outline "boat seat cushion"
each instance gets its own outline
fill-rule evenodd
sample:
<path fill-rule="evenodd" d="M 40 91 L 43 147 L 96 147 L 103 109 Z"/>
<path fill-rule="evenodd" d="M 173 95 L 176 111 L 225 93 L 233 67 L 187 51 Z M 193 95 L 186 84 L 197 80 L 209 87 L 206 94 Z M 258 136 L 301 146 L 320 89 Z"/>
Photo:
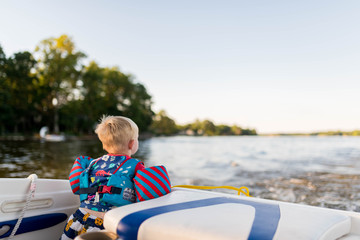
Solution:
<path fill-rule="evenodd" d="M 350 217 L 328 209 L 322 208 L 291 204 L 280 204 L 281 217 L 278 225 L 278 229 L 275 235 L 274 239 L 284 240 L 289 239 L 305 240 L 309 239 L 326 240 L 337 239 L 349 233 L 351 226 L 351 221 Z"/>
<path fill-rule="evenodd" d="M 204 191 L 175 188 L 171 193 L 161 198 L 130 205 L 109 211 L 105 216 L 104 226 L 108 230 L 116 233 L 121 237 L 132 239 L 147 240 L 153 239 L 162 240 L 192 240 L 196 239 L 219 240 L 248 239 L 262 239 L 285 240 L 293 239 L 300 240 L 332 240 L 338 239 L 350 233 L 351 229 L 351 218 L 341 211 L 290 203 L 253 198 L 237 197 L 233 195 L 208 192 Z"/>

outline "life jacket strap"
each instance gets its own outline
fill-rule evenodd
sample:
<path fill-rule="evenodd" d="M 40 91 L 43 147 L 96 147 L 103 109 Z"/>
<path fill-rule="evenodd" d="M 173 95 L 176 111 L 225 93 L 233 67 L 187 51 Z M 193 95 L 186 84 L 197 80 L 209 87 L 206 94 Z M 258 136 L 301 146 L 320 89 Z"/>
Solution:
<path fill-rule="evenodd" d="M 102 186 L 97 187 L 81 188 L 79 189 L 79 193 L 82 194 L 95 194 L 96 192 L 101 193 L 117 194 L 121 194 L 122 190 L 122 188 L 118 188 L 118 187 L 102 185 Z"/>

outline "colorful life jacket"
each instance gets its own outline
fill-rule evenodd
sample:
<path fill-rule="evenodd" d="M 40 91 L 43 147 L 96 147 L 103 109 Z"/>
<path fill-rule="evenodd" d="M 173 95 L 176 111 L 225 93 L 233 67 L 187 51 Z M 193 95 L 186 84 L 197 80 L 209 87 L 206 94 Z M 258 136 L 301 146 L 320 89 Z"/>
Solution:
<path fill-rule="evenodd" d="M 101 185 L 97 187 L 89 187 L 89 173 L 91 166 L 95 164 L 99 159 L 95 160 L 91 163 L 87 169 L 80 174 L 80 202 L 84 201 L 88 199 L 88 195 L 97 195 L 102 194 L 102 201 L 103 201 L 117 207 L 133 203 L 136 201 L 133 179 L 135 175 L 135 169 L 140 160 L 131 158 L 124 160 L 124 161 L 112 174 L 109 179 L 106 185 Z"/>
<path fill-rule="evenodd" d="M 154 166 L 142 169 L 137 171 L 134 180 L 134 184 L 136 197 L 136 201 L 138 202 L 160 197 L 165 195 L 171 192 L 171 186 L 170 179 L 165 166 L 159 165 L 161 166 Z"/>

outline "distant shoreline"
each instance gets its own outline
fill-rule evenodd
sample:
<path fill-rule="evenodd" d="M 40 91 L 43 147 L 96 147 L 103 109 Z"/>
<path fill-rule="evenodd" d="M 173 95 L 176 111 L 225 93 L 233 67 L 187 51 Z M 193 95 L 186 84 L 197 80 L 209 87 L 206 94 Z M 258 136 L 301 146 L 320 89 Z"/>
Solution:
<path fill-rule="evenodd" d="M 277 133 L 263 134 L 259 134 L 259 136 L 360 136 L 360 130 L 356 130 L 352 131 L 333 131 L 321 132 L 303 133 Z"/>
<path fill-rule="evenodd" d="M 354 130 L 356 131 L 347 132 L 335 131 L 325 132 L 303 133 L 271 133 L 267 134 L 247 135 L 214 135 L 214 137 L 219 136 L 250 136 L 257 137 L 255 136 L 266 137 L 280 137 L 284 136 L 301 137 L 329 137 L 333 136 L 336 137 L 340 136 L 349 137 L 360 137 L 360 130 Z M 37 141 L 41 140 L 40 136 L 36 135 L 26 135 L 18 134 L 16 135 L 12 134 L 10 135 L 6 135 L 0 136 L 0 141 Z M 98 139 L 96 135 L 84 135 L 78 136 L 70 135 L 66 135 L 66 140 L 71 141 L 77 141 L 96 140 Z M 206 137 L 210 137 L 205 135 L 195 135 L 197 136 L 192 135 L 176 134 L 168 136 L 164 135 L 157 136 L 149 133 L 140 134 L 139 139 L 144 140 L 149 139 L 153 137 L 170 137 L 179 136 L 200 137 L 204 136 Z"/>

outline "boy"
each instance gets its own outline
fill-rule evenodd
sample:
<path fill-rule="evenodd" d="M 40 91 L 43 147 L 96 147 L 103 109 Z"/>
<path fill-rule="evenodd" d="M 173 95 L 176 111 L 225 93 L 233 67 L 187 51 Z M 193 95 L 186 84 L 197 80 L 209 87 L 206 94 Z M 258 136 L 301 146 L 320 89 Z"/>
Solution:
<path fill-rule="evenodd" d="M 80 208 L 69 218 L 64 230 L 61 240 L 73 239 L 78 235 L 86 232 L 103 230 L 103 219 L 106 212 L 112 208 L 121 206 L 135 202 L 135 195 L 133 179 L 137 171 L 145 168 L 141 161 L 130 157 L 138 151 L 138 127 L 131 119 L 119 116 L 105 116 L 101 119 L 101 123 L 97 125 L 95 132 L 102 143 L 104 149 L 108 154 L 96 159 L 84 156 L 77 158 L 71 170 L 69 178 L 71 187 L 73 192 L 80 195 Z"/>

